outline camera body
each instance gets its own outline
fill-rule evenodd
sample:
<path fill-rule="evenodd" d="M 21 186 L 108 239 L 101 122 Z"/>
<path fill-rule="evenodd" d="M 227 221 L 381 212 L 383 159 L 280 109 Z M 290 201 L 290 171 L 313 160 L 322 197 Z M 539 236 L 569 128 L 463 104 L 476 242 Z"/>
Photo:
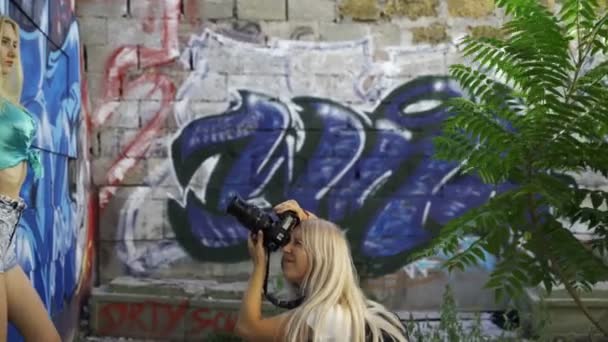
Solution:
<path fill-rule="evenodd" d="M 289 243 L 292 230 L 301 222 L 295 212 L 289 211 L 278 214 L 271 210 L 267 211 L 246 202 L 237 196 L 232 198 L 227 207 L 227 213 L 233 216 L 244 226 L 253 233 L 257 233 L 260 229 L 264 235 L 263 245 L 270 253 L 275 251 Z"/>

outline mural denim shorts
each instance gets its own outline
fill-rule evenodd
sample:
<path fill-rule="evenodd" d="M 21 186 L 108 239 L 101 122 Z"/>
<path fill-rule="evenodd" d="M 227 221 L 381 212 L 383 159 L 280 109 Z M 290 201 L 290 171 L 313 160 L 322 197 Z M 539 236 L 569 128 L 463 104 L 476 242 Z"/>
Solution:
<path fill-rule="evenodd" d="M 22 213 L 26 206 L 24 201 L 21 199 L 16 200 L 6 196 L 0 195 L 0 272 L 5 272 L 17 265 L 17 260 L 15 246 L 15 242 L 16 230 Z"/>

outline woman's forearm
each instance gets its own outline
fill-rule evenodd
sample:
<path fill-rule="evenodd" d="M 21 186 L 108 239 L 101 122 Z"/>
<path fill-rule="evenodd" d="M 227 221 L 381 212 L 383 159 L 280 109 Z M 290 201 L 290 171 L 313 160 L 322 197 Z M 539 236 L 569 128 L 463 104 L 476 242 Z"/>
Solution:
<path fill-rule="evenodd" d="M 255 266 L 250 278 L 247 289 L 244 294 L 242 303 L 239 311 L 239 315 L 237 325 L 237 330 L 245 333 L 251 329 L 251 326 L 262 319 L 261 308 L 262 310 L 262 294 L 265 271 L 265 267 L 260 265 Z"/>

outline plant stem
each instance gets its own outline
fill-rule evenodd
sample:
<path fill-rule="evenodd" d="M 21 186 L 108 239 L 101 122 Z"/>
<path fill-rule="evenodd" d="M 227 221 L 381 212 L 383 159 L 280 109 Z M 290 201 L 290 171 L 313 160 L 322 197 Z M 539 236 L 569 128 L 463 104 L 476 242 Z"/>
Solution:
<path fill-rule="evenodd" d="M 554 261 L 554 259 L 550 257 L 550 259 L 554 272 L 557 273 L 561 281 L 564 285 L 566 289 L 575 302 L 579 308 L 597 329 L 604 335 L 608 337 L 608 330 L 602 327 L 599 323 L 591 314 L 588 310 L 584 303 L 581 301 L 580 297 L 572 286 L 566 278 L 561 269 Z"/>
<path fill-rule="evenodd" d="M 569 282 L 561 269 L 553 257 L 549 254 L 548 258 L 551 264 L 551 270 L 558 275 L 559 279 L 564 285 L 566 289 L 579 308 L 594 326 L 603 334 L 608 337 L 608 330 L 604 329 L 592 316 L 574 289 Z M 536 231 L 538 223 L 538 219 L 536 216 L 536 202 L 530 192 L 528 195 L 528 202 L 532 224 L 532 229 Z M 527 165 L 527 175 L 530 179 L 532 175 L 532 169 L 529 163 Z M 544 235 L 541 231 L 540 234 Z M 545 254 L 543 250 L 542 254 Z"/>

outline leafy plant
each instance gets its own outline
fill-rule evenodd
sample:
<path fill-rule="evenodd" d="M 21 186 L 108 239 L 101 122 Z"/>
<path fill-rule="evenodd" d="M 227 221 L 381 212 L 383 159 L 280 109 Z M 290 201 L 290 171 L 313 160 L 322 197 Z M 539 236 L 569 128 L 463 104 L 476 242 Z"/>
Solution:
<path fill-rule="evenodd" d="M 448 340 L 451 341 L 458 341 L 459 336 L 463 336 L 464 332 L 463 328 L 458 320 L 455 300 L 450 286 L 447 284 L 443 297 L 443 302 L 441 310 L 441 322 L 439 326 L 439 329 L 444 331 Z M 480 329 L 473 329 L 476 334 Z"/>
<path fill-rule="evenodd" d="M 483 331 L 480 313 L 476 313 L 468 327 L 464 325 L 464 320 L 459 319 L 452 289 L 448 284 L 445 288 L 440 313 L 440 318 L 438 324 L 431 324 L 428 319 L 421 321 L 415 320 L 411 312 L 409 318 L 405 322 L 408 340 L 414 342 L 441 342 L 445 341 L 456 342 L 462 341 L 471 342 L 500 341 L 507 341 L 522 340 L 518 332 L 504 332 L 499 336 L 492 336 Z"/>
<path fill-rule="evenodd" d="M 485 183 L 495 186 L 497 192 L 486 203 L 449 222 L 427 250 L 414 256 L 415 258 L 442 252 L 453 257 L 444 265 L 451 270 L 464 268 L 482 261 L 486 252 L 496 256 L 500 260 L 486 285 L 494 290 L 498 299 L 506 295 L 516 297 L 522 294 L 524 288 L 542 284 L 549 293 L 556 284 L 563 284 L 581 310 L 602 333 L 608 333 L 589 312 L 579 297 L 579 290 L 589 291 L 595 283 L 608 279 L 608 268 L 605 257 L 608 253 L 608 213 L 600 208 L 607 198 L 607 192 L 579 187 L 572 177 L 583 172 L 594 172 L 608 177 L 608 90 L 607 86 L 608 61 L 600 61 L 608 50 L 608 16 L 595 0 L 563 0 L 561 10 L 554 14 L 536 0 L 496 0 L 497 6 L 503 8 L 509 19 L 502 28 L 504 35 L 500 38 L 464 38 L 461 51 L 471 65 L 458 64 L 450 67 L 450 74 L 470 96 L 449 101 L 449 106 L 454 115 L 444 122 L 442 135 L 435 140 L 436 158 L 459 163 L 459 173 L 477 174 Z M 591 242 L 583 245 L 568 228 L 568 224 L 584 223 L 595 236 Z M 466 250 L 458 252 L 458 240 L 472 234 L 480 238 Z"/>

